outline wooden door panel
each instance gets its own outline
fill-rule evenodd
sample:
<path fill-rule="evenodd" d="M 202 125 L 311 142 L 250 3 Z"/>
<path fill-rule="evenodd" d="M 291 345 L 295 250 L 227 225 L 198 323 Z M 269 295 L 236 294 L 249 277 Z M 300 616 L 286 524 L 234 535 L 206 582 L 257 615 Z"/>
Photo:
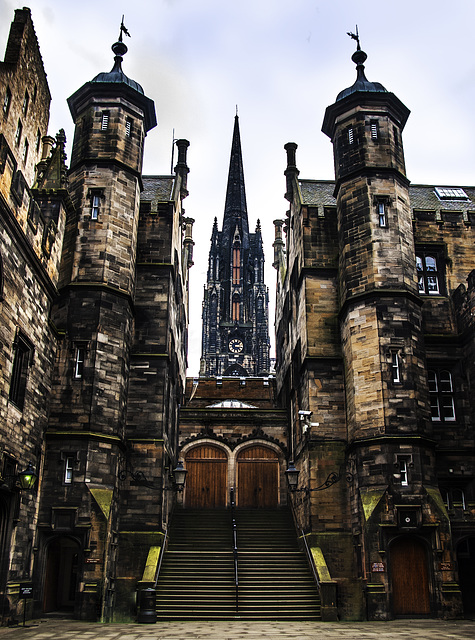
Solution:
<path fill-rule="evenodd" d="M 278 481 L 279 465 L 277 455 L 272 449 L 264 446 L 253 446 L 241 451 L 237 459 L 238 465 L 237 469 L 238 477 L 238 506 L 249 508 L 273 508 L 278 506 Z"/>
<path fill-rule="evenodd" d="M 396 541 L 391 547 L 391 570 L 393 605 L 393 615 L 419 615 L 430 614 L 430 607 L 429 584 L 426 551 L 422 542 L 414 538 L 407 537 Z"/>
<path fill-rule="evenodd" d="M 188 471 L 186 484 L 185 507 L 196 508 L 217 508 L 226 506 L 227 470 L 227 461 L 225 452 L 211 445 L 205 445 L 191 450 L 186 457 L 186 467 Z"/>

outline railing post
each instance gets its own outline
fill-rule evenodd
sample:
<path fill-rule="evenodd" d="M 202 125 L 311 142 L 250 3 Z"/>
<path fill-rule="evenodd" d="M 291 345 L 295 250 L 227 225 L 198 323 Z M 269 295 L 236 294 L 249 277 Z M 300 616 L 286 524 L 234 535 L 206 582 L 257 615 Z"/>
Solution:
<path fill-rule="evenodd" d="M 235 506 L 234 489 L 235 488 L 231 487 L 230 492 L 230 499 L 232 520 L 233 538 L 233 558 L 234 562 L 235 584 L 235 610 L 237 615 L 239 609 L 239 588 L 238 565 L 238 557 L 237 534 L 237 526 L 235 516 Z"/>

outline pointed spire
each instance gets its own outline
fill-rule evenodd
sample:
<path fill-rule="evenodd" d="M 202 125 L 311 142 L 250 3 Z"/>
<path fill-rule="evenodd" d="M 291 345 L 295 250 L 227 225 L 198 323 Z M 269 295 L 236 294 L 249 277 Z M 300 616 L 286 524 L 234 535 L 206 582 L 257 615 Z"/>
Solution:
<path fill-rule="evenodd" d="M 239 119 L 236 114 L 234 127 L 229 170 L 225 205 L 223 231 L 228 227 L 234 230 L 235 226 L 231 220 L 241 220 L 241 236 L 248 236 L 248 226 L 247 209 L 241 148 L 239 124 Z"/>

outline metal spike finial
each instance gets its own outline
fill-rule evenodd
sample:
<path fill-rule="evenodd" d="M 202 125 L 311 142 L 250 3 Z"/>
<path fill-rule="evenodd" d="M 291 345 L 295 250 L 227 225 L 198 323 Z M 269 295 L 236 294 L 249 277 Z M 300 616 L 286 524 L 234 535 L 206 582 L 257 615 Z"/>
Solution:
<path fill-rule="evenodd" d="M 348 37 L 349 36 L 357 42 L 357 48 L 358 52 L 360 49 L 361 51 L 360 42 L 358 30 L 358 26 L 356 24 L 356 33 L 351 32 L 347 32 Z"/>
<path fill-rule="evenodd" d="M 123 42 L 123 33 L 129 37 L 131 37 L 131 36 L 124 24 L 124 16 L 123 14 L 120 28 L 120 32 L 118 41 L 121 42 Z"/>

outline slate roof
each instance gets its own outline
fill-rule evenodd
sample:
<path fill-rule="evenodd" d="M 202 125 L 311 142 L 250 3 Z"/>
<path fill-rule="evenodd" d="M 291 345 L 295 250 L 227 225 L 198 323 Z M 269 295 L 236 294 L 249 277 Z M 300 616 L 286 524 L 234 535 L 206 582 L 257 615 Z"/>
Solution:
<path fill-rule="evenodd" d="M 143 176 L 143 190 L 141 196 L 141 201 L 154 202 L 167 202 L 172 200 L 172 193 L 174 181 L 174 176 Z"/>
<path fill-rule="evenodd" d="M 415 210 L 438 211 L 475 211 L 475 187 L 463 187 L 452 185 L 421 185 L 415 184 L 410 186 L 409 189 L 411 204 L 411 208 Z M 306 180 L 302 179 L 299 182 L 302 195 L 303 204 L 310 206 L 331 206 L 336 207 L 336 200 L 333 195 L 335 184 L 333 181 Z M 435 191 L 436 187 L 463 189 L 468 199 L 443 199 L 439 198 Z"/>

